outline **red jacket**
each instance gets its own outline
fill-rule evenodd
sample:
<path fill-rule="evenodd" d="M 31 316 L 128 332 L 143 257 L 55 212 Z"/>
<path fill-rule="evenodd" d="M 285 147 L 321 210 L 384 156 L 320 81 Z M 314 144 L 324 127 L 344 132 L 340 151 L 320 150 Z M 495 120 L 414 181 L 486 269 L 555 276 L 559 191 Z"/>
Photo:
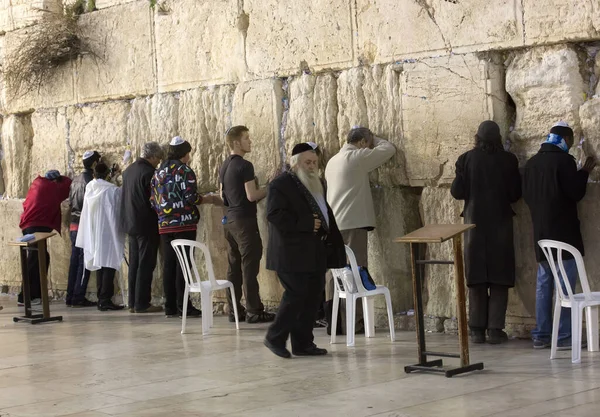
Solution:
<path fill-rule="evenodd" d="M 70 186 L 72 181 L 69 177 L 62 176 L 56 181 L 49 180 L 44 177 L 38 176 L 32 183 L 25 200 L 23 204 L 24 212 L 22 213 L 19 227 L 23 230 L 30 227 L 48 227 L 59 232 L 61 231 L 61 203 L 69 197 Z"/>

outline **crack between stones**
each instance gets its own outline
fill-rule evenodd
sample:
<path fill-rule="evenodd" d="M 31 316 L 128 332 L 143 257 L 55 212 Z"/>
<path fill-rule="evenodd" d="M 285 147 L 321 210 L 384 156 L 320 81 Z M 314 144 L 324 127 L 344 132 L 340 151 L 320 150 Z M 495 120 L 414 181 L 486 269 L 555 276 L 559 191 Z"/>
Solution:
<path fill-rule="evenodd" d="M 521 5 L 522 25 L 522 39 L 524 45 L 526 41 L 525 16 L 525 4 L 524 6 L 525 0 L 522 0 L 520 1 Z"/>
<path fill-rule="evenodd" d="M 413 0 L 419 5 L 423 11 L 425 11 L 430 19 L 437 28 L 444 44 L 445 49 L 452 55 L 453 48 L 450 42 L 446 38 L 435 17 L 435 10 L 432 6 L 427 3 L 427 0 Z"/>
<path fill-rule="evenodd" d="M 280 128 L 279 133 L 279 150 L 281 159 L 279 169 L 281 172 L 286 165 L 287 158 L 287 154 L 285 144 L 285 133 L 287 126 L 287 122 L 289 111 L 289 78 L 282 78 L 282 115 Z"/>

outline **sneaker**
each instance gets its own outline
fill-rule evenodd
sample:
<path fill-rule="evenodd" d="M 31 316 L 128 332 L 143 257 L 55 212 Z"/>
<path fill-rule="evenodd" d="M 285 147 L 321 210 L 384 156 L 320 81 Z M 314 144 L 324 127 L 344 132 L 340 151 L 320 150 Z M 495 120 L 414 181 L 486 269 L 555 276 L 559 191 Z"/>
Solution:
<path fill-rule="evenodd" d="M 23 301 L 18 301 L 17 304 L 18 307 L 24 307 L 25 305 Z"/>
<path fill-rule="evenodd" d="M 239 314 L 238 317 L 239 322 L 243 322 L 246 321 L 246 315 L 244 314 Z M 235 318 L 234 314 L 229 314 L 229 322 L 234 323 L 235 323 Z"/>
<path fill-rule="evenodd" d="M 275 314 L 263 311 L 257 314 L 247 313 L 246 318 L 246 322 L 251 324 L 258 323 L 266 323 L 274 321 L 275 317 Z"/>
<path fill-rule="evenodd" d="M 139 314 L 148 313 L 156 313 L 164 311 L 162 310 L 164 309 L 160 306 L 150 306 L 145 309 L 140 310 L 136 309 L 134 311 Z"/>
<path fill-rule="evenodd" d="M 135 313 L 135 312 L 134 308 L 128 308 L 128 312 L 131 313 Z"/>
<path fill-rule="evenodd" d="M 548 341 L 546 341 L 538 339 L 534 339 L 533 342 L 533 348 L 536 349 L 544 349 L 549 348 L 551 347 L 551 343 Z M 569 344 L 570 346 L 570 341 Z"/>
<path fill-rule="evenodd" d="M 35 298 L 31 300 L 31 304 L 32 306 L 35 305 L 41 305 L 42 301 L 41 298 Z"/>
<path fill-rule="evenodd" d="M 571 350 L 572 348 L 572 343 L 571 339 L 566 339 L 562 340 L 557 341 L 557 350 L 560 351 L 564 351 Z M 581 344 L 582 349 L 587 347 L 587 341 L 583 340 Z"/>
<path fill-rule="evenodd" d="M 485 343 L 486 339 L 485 336 L 485 331 L 483 330 L 471 330 L 471 334 L 470 337 L 471 343 L 478 344 L 480 344 Z"/>
<path fill-rule="evenodd" d="M 97 306 L 97 302 L 94 302 L 87 299 L 82 300 L 84 301 L 74 302 L 72 303 L 72 307 L 75 308 L 92 307 Z"/>

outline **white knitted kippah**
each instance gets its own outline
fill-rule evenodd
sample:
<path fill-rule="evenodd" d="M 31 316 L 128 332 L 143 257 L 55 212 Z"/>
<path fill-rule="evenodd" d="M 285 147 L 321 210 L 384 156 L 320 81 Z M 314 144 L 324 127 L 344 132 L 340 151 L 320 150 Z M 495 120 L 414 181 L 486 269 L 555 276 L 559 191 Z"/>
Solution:
<path fill-rule="evenodd" d="M 570 127 L 567 123 L 561 120 L 562 121 L 559 121 L 552 126 L 553 127 Z"/>
<path fill-rule="evenodd" d="M 94 151 L 86 151 L 83 155 L 83 160 L 85 160 L 93 156 L 94 155 Z"/>
<path fill-rule="evenodd" d="M 177 146 L 182 144 L 186 141 L 179 136 L 174 136 L 170 143 L 171 146 Z"/>
<path fill-rule="evenodd" d="M 319 147 L 318 146 L 315 142 L 306 142 L 307 144 L 311 146 L 313 150 L 315 150 Z"/>

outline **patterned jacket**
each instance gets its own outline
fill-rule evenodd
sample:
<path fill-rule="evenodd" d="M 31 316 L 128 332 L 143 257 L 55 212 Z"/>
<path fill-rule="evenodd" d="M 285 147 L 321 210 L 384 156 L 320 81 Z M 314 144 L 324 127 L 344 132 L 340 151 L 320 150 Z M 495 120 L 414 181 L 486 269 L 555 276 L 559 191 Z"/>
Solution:
<path fill-rule="evenodd" d="M 201 203 L 202 197 L 197 191 L 197 184 L 195 172 L 187 165 L 178 160 L 168 160 L 163 163 L 154 174 L 151 183 L 151 203 L 158 216 L 159 234 L 173 233 L 196 230 L 199 219 L 199 211 L 196 206 Z"/>

